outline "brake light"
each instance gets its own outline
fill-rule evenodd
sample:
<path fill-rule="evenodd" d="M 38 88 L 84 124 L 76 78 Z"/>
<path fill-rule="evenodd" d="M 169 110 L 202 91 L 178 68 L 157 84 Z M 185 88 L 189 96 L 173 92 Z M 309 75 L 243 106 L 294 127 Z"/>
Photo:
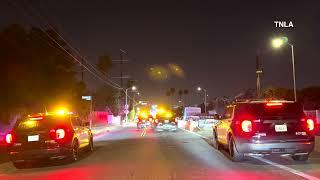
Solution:
<path fill-rule="evenodd" d="M 314 122 L 312 119 L 308 119 L 306 120 L 307 126 L 307 128 L 309 131 L 313 131 L 315 127 Z"/>
<path fill-rule="evenodd" d="M 57 129 L 56 132 L 56 139 L 63 139 L 65 136 L 65 130 L 63 129 Z"/>
<path fill-rule="evenodd" d="M 50 131 L 50 135 L 52 139 L 56 140 L 60 140 L 64 138 L 65 138 L 66 134 L 65 130 L 63 129 L 53 129 Z"/>
<path fill-rule="evenodd" d="M 252 122 L 249 120 L 243 120 L 241 124 L 242 131 L 245 132 L 251 132 L 252 130 Z"/>
<path fill-rule="evenodd" d="M 11 135 L 10 133 L 6 135 L 5 140 L 6 138 L 6 143 L 8 144 L 12 144 L 13 140 L 13 138 L 12 133 Z"/>

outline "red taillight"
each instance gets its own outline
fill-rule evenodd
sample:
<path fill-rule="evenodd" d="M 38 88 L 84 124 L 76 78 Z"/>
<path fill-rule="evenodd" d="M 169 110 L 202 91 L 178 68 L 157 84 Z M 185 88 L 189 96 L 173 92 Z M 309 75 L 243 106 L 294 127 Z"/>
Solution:
<path fill-rule="evenodd" d="M 311 131 L 313 131 L 315 128 L 314 121 L 311 119 L 307 119 L 306 121 L 308 130 Z"/>
<path fill-rule="evenodd" d="M 6 143 L 9 144 L 11 144 L 13 142 L 13 138 L 12 133 L 11 135 L 10 133 L 6 135 L 5 140 L 6 138 Z"/>
<path fill-rule="evenodd" d="M 243 120 L 241 124 L 242 131 L 245 132 L 251 132 L 252 130 L 252 122 L 249 120 Z"/>
<path fill-rule="evenodd" d="M 64 129 L 57 129 L 56 132 L 56 139 L 62 139 L 65 137 L 65 133 L 66 134 Z"/>
<path fill-rule="evenodd" d="M 50 132 L 50 134 L 51 138 L 55 140 L 59 140 L 65 138 L 66 134 L 65 130 L 63 129 L 52 129 Z"/>

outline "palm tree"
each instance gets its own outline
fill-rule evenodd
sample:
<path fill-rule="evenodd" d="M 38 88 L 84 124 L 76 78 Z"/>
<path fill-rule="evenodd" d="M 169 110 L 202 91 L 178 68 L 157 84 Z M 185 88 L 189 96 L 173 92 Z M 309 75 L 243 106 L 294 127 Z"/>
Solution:
<path fill-rule="evenodd" d="M 184 89 L 183 93 L 185 96 L 184 104 L 187 104 L 187 96 L 189 93 L 190 92 L 186 89 Z"/>
<path fill-rule="evenodd" d="M 174 102 L 174 97 L 176 90 L 176 89 L 172 87 L 173 88 L 169 88 L 171 89 L 169 90 L 172 102 L 171 104 L 175 103 Z"/>
<path fill-rule="evenodd" d="M 180 89 L 178 92 L 179 97 L 179 101 L 182 101 L 183 90 Z"/>

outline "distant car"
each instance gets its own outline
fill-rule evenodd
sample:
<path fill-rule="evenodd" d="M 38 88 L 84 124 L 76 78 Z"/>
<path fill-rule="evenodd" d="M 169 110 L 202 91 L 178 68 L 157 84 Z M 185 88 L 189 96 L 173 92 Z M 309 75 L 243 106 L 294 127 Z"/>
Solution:
<path fill-rule="evenodd" d="M 137 125 L 137 129 L 141 129 L 145 128 L 153 126 L 152 125 L 152 120 L 153 120 L 151 115 L 150 115 L 148 111 L 141 111 L 140 113 L 139 111 Z"/>
<path fill-rule="evenodd" d="M 10 133 L 6 135 L 7 150 L 11 160 L 16 168 L 22 168 L 30 161 L 35 161 L 50 159 L 66 159 L 71 162 L 78 160 L 79 149 L 85 149 L 89 151 L 93 151 L 93 135 L 89 127 L 84 125 L 79 121 L 79 117 L 71 114 L 45 114 L 47 115 L 40 114 L 36 115 L 32 115 L 18 121 L 17 122 Z"/>
<path fill-rule="evenodd" d="M 156 118 L 154 122 L 154 126 L 153 126 L 155 131 L 157 132 L 164 131 L 177 131 L 178 127 L 177 125 L 177 121 L 176 117 L 175 117 L 173 112 L 169 110 L 165 110 L 164 112 L 157 114 Z"/>
<path fill-rule="evenodd" d="M 213 127 L 213 145 L 217 148 L 223 147 L 228 148 L 231 160 L 236 161 L 240 161 L 244 159 L 245 155 L 253 155 L 257 154 L 262 155 L 267 154 L 290 155 L 295 161 L 304 161 L 308 160 L 309 154 L 314 150 L 314 139 L 315 123 L 313 119 L 306 117 L 300 104 L 290 101 L 282 101 L 248 101 L 235 103 L 227 107 L 225 113 L 219 123 Z"/>

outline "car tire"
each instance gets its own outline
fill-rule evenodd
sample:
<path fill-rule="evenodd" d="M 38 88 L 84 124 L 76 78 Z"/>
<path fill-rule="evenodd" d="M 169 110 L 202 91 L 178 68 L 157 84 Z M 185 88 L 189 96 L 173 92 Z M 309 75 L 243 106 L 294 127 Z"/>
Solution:
<path fill-rule="evenodd" d="M 79 152 L 79 148 L 78 141 L 75 140 L 72 144 L 71 150 L 68 160 L 68 162 L 72 163 L 73 162 L 77 161 L 78 159 Z"/>
<path fill-rule="evenodd" d="M 94 150 L 94 145 L 93 138 L 94 137 L 90 136 L 88 148 L 88 152 L 93 152 Z"/>
<path fill-rule="evenodd" d="M 213 130 L 213 132 L 212 145 L 215 149 L 220 150 L 221 149 L 221 145 L 220 144 L 217 140 L 217 136 L 215 130 Z"/>
<path fill-rule="evenodd" d="M 26 163 L 24 162 L 13 162 L 14 167 L 18 169 L 22 169 L 26 168 Z"/>
<path fill-rule="evenodd" d="M 309 154 L 305 154 L 307 155 L 293 155 L 292 158 L 293 160 L 298 161 L 307 161 L 309 157 Z"/>
<path fill-rule="evenodd" d="M 235 142 L 233 137 L 231 136 L 229 139 L 228 147 L 229 149 L 229 155 L 231 160 L 235 162 L 239 162 L 243 161 L 244 157 L 244 155 L 238 152 L 236 148 Z"/>

